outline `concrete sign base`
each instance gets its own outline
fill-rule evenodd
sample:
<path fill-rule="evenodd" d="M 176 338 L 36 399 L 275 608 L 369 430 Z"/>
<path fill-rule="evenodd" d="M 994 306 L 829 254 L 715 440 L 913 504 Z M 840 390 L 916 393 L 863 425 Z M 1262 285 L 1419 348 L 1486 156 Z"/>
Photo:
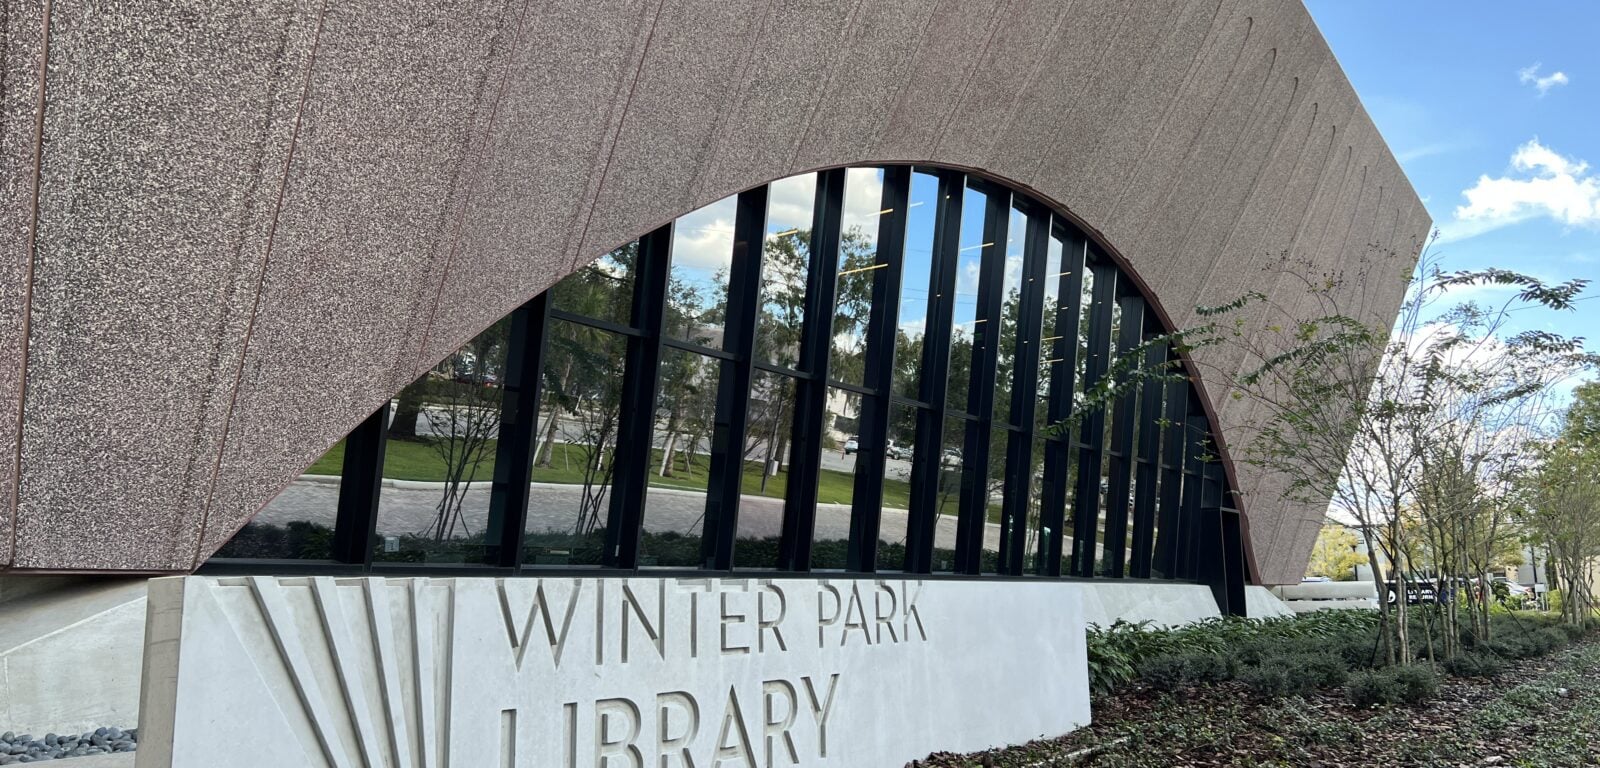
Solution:
<path fill-rule="evenodd" d="M 936 750 L 968 751 L 1060 734 L 1090 722 L 1081 592 L 1069 583 L 823 579 L 477 578 L 391 578 L 181 577 L 150 582 L 138 768 L 275 768 L 307 766 L 426 768 L 686 768 L 798 766 L 898 766 Z"/>

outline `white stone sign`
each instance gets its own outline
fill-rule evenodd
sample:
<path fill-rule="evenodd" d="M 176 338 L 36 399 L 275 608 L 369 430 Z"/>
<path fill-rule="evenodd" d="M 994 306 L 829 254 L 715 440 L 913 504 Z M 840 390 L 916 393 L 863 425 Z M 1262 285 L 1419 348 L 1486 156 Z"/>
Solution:
<path fill-rule="evenodd" d="M 937 750 L 968 751 L 1063 733 L 1090 721 L 1081 594 L 1068 583 L 827 579 L 641 578 L 181 578 L 151 581 L 138 768 L 278 768 L 308 766 L 427 768 L 770 768 L 782 766 L 898 766 Z"/>

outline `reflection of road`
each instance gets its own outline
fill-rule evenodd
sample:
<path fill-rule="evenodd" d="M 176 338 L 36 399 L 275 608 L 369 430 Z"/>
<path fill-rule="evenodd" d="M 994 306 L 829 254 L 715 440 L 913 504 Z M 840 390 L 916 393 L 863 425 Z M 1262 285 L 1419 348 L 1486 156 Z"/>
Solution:
<path fill-rule="evenodd" d="M 255 518 L 254 522 L 279 524 L 300 520 L 333 526 L 339 485 L 302 480 L 292 483 Z M 404 483 L 405 487 L 384 486 L 377 529 L 380 536 L 423 532 L 431 525 L 442 490 Z M 677 532 L 697 536 L 701 531 L 705 500 L 704 492 L 651 487 L 648 493 L 644 527 L 653 532 Z M 527 529 L 531 532 L 571 531 L 575 523 L 582 486 L 535 483 L 531 491 Z M 742 538 L 777 537 L 781 531 L 783 500 L 745 495 L 741 503 L 738 535 Z M 849 539 L 849 505 L 821 504 L 817 507 L 816 540 Z M 468 491 L 462 514 L 471 534 L 481 533 L 487 517 L 489 502 L 487 483 Z M 886 509 L 882 513 L 881 539 L 891 543 L 903 543 L 908 517 L 906 510 Z M 940 516 L 936 536 L 936 547 L 954 548 L 956 523 L 954 516 Z M 999 526 L 988 524 L 985 533 L 985 548 L 995 550 L 999 545 Z"/>
<path fill-rule="evenodd" d="M 416 429 L 418 435 L 432 436 L 443 435 L 449 431 L 449 419 L 448 410 L 429 406 L 425 408 L 423 413 L 418 415 Z M 564 414 L 556 423 L 554 438 L 556 443 L 580 444 L 587 443 L 583 421 Z M 822 452 L 821 467 L 853 475 L 857 458 L 856 454 L 845 456 L 840 450 Z M 891 458 L 886 461 L 885 475 L 889 479 L 909 481 L 911 465 L 908 460 Z M 665 435 L 658 428 L 653 435 L 653 447 L 660 449 L 665 447 Z M 697 452 L 702 455 L 709 455 L 709 442 L 703 438 Z M 680 435 L 676 446 L 679 451 L 684 450 L 686 437 Z M 548 425 L 547 414 L 541 414 L 539 423 Z M 497 437 L 497 430 L 490 433 L 489 437 Z"/>
<path fill-rule="evenodd" d="M 416 433 L 420 436 L 446 436 L 450 433 L 451 414 L 449 409 L 426 405 L 416 420 Z M 578 445 L 588 443 L 587 428 L 582 420 L 564 413 L 556 422 L 554 433 L 554 442 Z M 653 447 L 660 449 L 665 448 L 666 438 L 662 430 L 658 429 L 653 432 Z M 539 419 L 541 430 L 538 440 L 545 437 L 544 429 L 548 429 L 548 414 L 541 413 Z M 699 451 L 701 455 L 709 454 L 709 441 L 702 439 Z M 676 445 L 677 450 L 684 450 L 687 436 L 679 435 Z M 457 421 L 459 431 L 466 431 L 468 427 L 464 416 Z M 498 439 L 498 428 L 490 428 L 486 437 Z M 498 416 L 493 423 L 498 424 Z"/>
<path fill-rule="evenodd" d="M 840 450 L 822 452 L 821 463 L 822 468 L 850 474 L 854 474 L 857 458 L 857 454 L 844 455 Z M 909 481 L 911 468 L 911 464 L 909 460 L 889 458 L 885 464 L 885 478 L 903 481 Z"/>

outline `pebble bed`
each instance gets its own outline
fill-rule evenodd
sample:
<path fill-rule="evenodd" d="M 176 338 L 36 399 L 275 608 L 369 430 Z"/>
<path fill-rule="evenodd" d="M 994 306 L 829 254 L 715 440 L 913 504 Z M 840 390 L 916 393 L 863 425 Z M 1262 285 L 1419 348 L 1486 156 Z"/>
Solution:
<path fill-rule="evenodd" d="M 9 731 L 0 734 L 0 765 L 25 764 L 107 753 L 134 752 L 137 746 L 137 729 L 122 730 L 110 727 L 102 727 L 88 733 L 59 735 L 49 732 L 39 739 L 30 734 L 19 734 Z"/>

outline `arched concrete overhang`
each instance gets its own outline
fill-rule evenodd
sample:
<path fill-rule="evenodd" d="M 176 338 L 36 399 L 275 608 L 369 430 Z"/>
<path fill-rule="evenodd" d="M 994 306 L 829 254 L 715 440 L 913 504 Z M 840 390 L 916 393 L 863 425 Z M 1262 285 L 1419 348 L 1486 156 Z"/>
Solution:
<path fill-rule="evenodd" d="M 6 239 L 20 259 L 0 262 L 0 349 L 20 364 L 0 368 L 0 401 L 14 407 L 16 429 L 0 432 L 15 460 L 0 465 L 0 561 L 27 570 L 184 570 L 206 556 L 303 467 L 384 399 L 482 327 L 576 268 L 654 226 L 745 188 L 818 167 L 924 163 L 979 171 L 1050 203 L 1094 232 L 1178 327 L 1190 324 L 1193 305 L 1238 296 L 1268 260 L 1287 250 L 1325 268 L 1400 271 L 1429 220 L 1302 6 L 1275 0 L 1030 2 L 720 3 L 707 0 L 416 8 L 381 2 L 341 6 L 287 1 L 252 5 L 252 13 L 164 16 L 149 8 L 94 9 L 71 3 L 19 10 L 5 47 Z M 1271 499 L 1274 480 L 1235 468 L 1251 508 L 1256 573 L 1265 582 L 1297 579 L 1322 512 Z M 1240 364 L 1232 350 L 1198 361 L 1212 415 L 1225 435 L 1249 415 L 1232 413 L 1205 369 Z M 1391 317 L 1402 286 L 1359 284 L 1348 298 L 1373 318 Z"/>

